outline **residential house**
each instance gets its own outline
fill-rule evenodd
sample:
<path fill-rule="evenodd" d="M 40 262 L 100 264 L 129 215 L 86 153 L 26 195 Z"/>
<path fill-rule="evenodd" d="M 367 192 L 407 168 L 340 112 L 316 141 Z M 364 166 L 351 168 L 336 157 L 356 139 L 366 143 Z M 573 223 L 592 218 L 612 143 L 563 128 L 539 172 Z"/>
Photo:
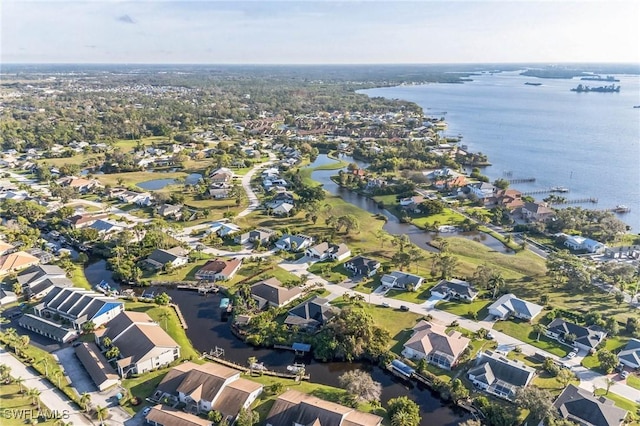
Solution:
<path fill-rule="evenodd" d="M 213 410 L 219 412 L 232 423 L 240 411 L 249 407 L 263 391 L 263 386 L 253 381 L 240 377 L 240 371 L 215 363 L 196 364 L 192 362 L 186 362 L 178 365 L 170 370 L 159 384 L 154 394 L 155 399 L 161 400 L 167 397 L 174 398 L 185 405 L 185 411 L 194 414 L 205 414 Z M 179 423 L 161 423 L 165 426 L 172 425 Z"/>
<path fill-rule="evenodd" d="M 472 301 L 478 296 L 478 290 L 466 281 L 453 278 L 448 280 L 443 279 L 435 286 L 430 291 L 431 295 L 439 298 L 460 299 L 467 301 Z"/>
<path fill-rule="evenodd" d="M 107 327 L 103 329 L 96 330 L 95 334 L 96 344 L 101 344 L 107 336 L 111 341 L 111 345 L 119 348 L 119 354 L 116 365 L 120 377 L 127 377 L 131 374 L 140 374 L 166 366 L 180 357 L 180 347 L 159 324 L 155 322 L 144 312 L 121 312 L 111 320 Z"/>
<path fill-rule="evenodd" d="M 621 364 L 633 369 L 640 369 L 640 339 L 631 338 L 628 342 L 624 348 L 617 354 Z"/>
<path fill-rule="evenodd" d="M 195 278 L 199 280 L 209 280 L 207 281 L 226 280 L 231 279 L 240 268 L 242 264 L 242 258 L 236 258 L 225 261 L 218 259 L 209 261 L 195 273 Z"/>
<path fill-rule="evenodd" d="M 196 415 L 188 413 L 182 410 L 177 409 L 167 405 L 158 404 L 153 406 L 145 417 L 146 423 L 153 426 L 211 426 L 212 422 Z"/>
<path fill-rule="evenodd" d="M 96 188 L 103 188 L 102 184 L 96 179 L 89 179 L 72 176 L 66 176 L 56 181 L 60 186 L 67 187 L 71 187 L 77 189 L 81 193 L 86 193 Z"/>
<path fill-rule="evenodd" d="M 214 199 L 224 199 L 229 198 L 232 190 L 232 188 L 228 186 L 220 187 L 213 187 L 213 186 L 209 188 L 209 196 Z"/>
<path fill-rule="evenodd" d="M 404 198 L 399 201 L 399 205 L 401 209 L 406 210 L 417 213 L 420 213 L 420 204 L 425 200 L 424 196 L 420 195 Z"/>
<path fill-rule="evenodd" d="M 496 319 L 503 320 L 513 317 L 530 321 L 538 315 L 539 315 L 543 308 L 542 306 L 517 298 L 514 294 L 509 293 L 501 296 L 500 298 L 488 307 L 489 314 L 494 316 Z"/>
<path fill-rule="evenodd" d="M 524 202 L 522 199 L 522 194 L 520 191 L 513 189 L 510 188 L 502 190 L 498 190 L 495 195 L 495 198 L 497 205 L 501 206 L 510 211 L 520 208 L 524 206 Z"/>
<path fill-rule="evenodd" d="M 26 329 L 58 342 L 63 343 L 67 343 L 79 337 L 80 331 L 73 328 L 66 327 L 48 319 L 31 314 L 23 314 L 20 318 L 17 324 Z"/>
<path fill-rule="evenodd" d="M 156 211 L 160 216 L 164 217 L 168 217 L 178 219 L 182 216 L 182 212 L 183 206 L 181 205 L 174 205 L 165 203 L 157 207 Z"/>
<path fill-rule="evenodd" d="M 381 285 L 388 288 L 394 289 L 409 290 L 414 291 L 418 289 L 423 283 L 424 279 L 420 276 L 400 271 L 394 271 L 388 274 L 384 274 L 381 278 Z"/>
<path fill-rule="evenodd" d="M 475 195 L 478 199 L 482 201 L 486 204 L 492 201 L 498 189 L 493 185 L 489 183 L 485 182 L 477 182 L 466 185 L 471 194 Z"/>
<path fill-rule="evenodd" d="M 286 305 L 298 298 L 302 296 L 302 289 L 298 286 L 290 288 L 283 287 L 281 282 L 276 278 L 270 278 L 259 282 L 251 286 L 251 296 L 257 301 L 260 308 L 268 306 L 281 307 Z"/>
<path fill-rule="evenodd" d="M 344 263 L 344 267 L 352 272 L 354 276 L 362 276 L 371 277 L 376 274 L 381 265 L 379 261 L 369 258 L 362 256 L 357 256 Z"/>
<path fill-rule="evenodd" d="M 33 248 L 26 251 L 29 254 L 38 258 L 40 262 L 40 264 L 45 264 L 49 263 L 55 259 L 55 257 L 51 252 L 47 251 L 37 248 Z"/>
<path fill-rule="evenodd" d="M 210 182 L 215 183 L 228 183 L 232 181 L 234 174 L 230 169 L 223 167 L 212 172 L 209 177 Z"/>
<path fill-rule="evenodd" d="M 98 347 L 95 343 L 88 342 L 83 342 L 74 348 L 77 357 L 97 387 L 99 391 L 103 391 L 121 382 L 117 373 L 100 351 Z"/>
<path fill-rule="evenodd" d="M 285 201 L 275 201 L 270 203 L 270 207 L 269 208 L 272 215 L 279 216 L 286 216 L 290 214 L 290 213 L 295 207 L 293 204 Z"/>
<path fill-rule="evenodd" d="M 0 285 L 0 306 L 15 302 L 19 299 L 18 298 L 16 294 L 12 291 L 6 290 Z"/>
<path fill-rule="evenodd" d="M 276 235 L 276 231 L 266 228 L 257 228 L 257 229 L 244 233 L 235 237 L 234 241 L 239 244 L 245 244 L 249 242 L 255 243 L 259 241 L 262 246 L 266 246 L 270 241 L 273 236 Z"/>
<path fill-rule="evenodd" d="M 71 287 L 67 288 L 59 287 L 54 287 L 44 298 L 40 304 L 34 307 L 34 311 L 35 315 L 45 318 L 59 317 L 63 320 L 70 324 L 72 328 L 80 331 L 85 323 L 91 321 L 96 328 L 108 322 L 124 310 L 124 302 L 120 300 L 105 295 L 81 288 Z"/>
<path fill-rule="evenodd" d="M 37 264 L 41 261 L 38 258 L 24 251 L 19 251 L 0 256 L 0 276 L 19 271 Z"/>
<path fill-rule="evenodd" d="M 543 222 L 548 220 L 552 218 L 554 214 L 553 209 L 549 208 L 546 203 L 530 202 L 525 202 L 523 206 L 519 209 L 523 218 L 529 221 L 539 221 Z"/>
<path fill-rule="evenodd" d="M 468 378 L 475 386 L 492 395 L 509 400 L 513 400 L 518 389 L 528 386 L 534 377 L 535 370 L 521 362 L 514 360 L 507 359 L 499 354 L 488 351 L 480 353 L 476 359 L 475 366 L 470 369 L 468 373 Z"/>
<path fill-rule="evenodd" d="M 242 229 L 240 227 L 232 223 L 222 220 L 220 221 L 217 221 L 212 223 L 206 231 L 206 234 L 215 233 L 222 238 L 237 233 Z"/>
<path fill-rule="evenodd" d="M 627 411 L 621 408 L 616 407 L 613 400 L 608 399 L 603 396 L 598 397 L 593 395 L 591 391 L 582 389 L 570 384 L 558 397 L 553 405 L 556 413 L 559 417 L 581 426 L 619 426 L 623 424 L 627 415 Z"/>
<path fill-rule="evenodd" d="M 422 320 L 413 327 L 413 334 L 404 345 L 404 349 L 401 355 L 411 359 L 424 359 L 428 362 L 441 368 L 449 370 L 453 368 L 457 363 L 461 355 L 470 343 L 470 339 L 463 336 L 460 332 L 453 330 L 446 332 L 446 326 L 432 323 Z"/>
<path fill-rule="evenodd" d="M 284 322 L 287 325 L 291 327 L 295 326 L 301 329 L 311 331 L 316 329 L 325 324 L 337 314 L 338 309 L 330 305 L 328 299 L 315 296 L 290 310 Z"/>
<path fill-rule="evenodd" d="M 381 426 L 383 418 L 377 415 L 361 412 L 353 408 L 326 401 L 311 395 L 294 390 L 288 390 L 277 398 L 268 414 L 265 422 L 265 426 L 296 426 L 300 425 L 319 426 Z"/>
<path fill-rule="evenodd" d="M 567 321 L 561 318 L 557 318 L 547 325 L 546 331 L 546 335 L 563 343 L 571 344 L 577 348 L 585 350 L 590 353 L 595 352 L 596 348 L 606 336 L 606 332 L 600 328 L 595 326 L 587 327 L 581 326 Z M 568 334 L 575 336 L 574 342 L 566 342 Z"/>
<path fill-rule="evenodd" d="M 589 253 L 599 253 L 603 252 L 607 248 L 604 244 L 594 240 L 584 237 L 580 236 L 562 235 L 566 238 L 563 244 L 570 249 L 576 251 L 585 251 Z"/>
<path fill-rule="evenodd" d="M 310 246 L 313 242 L 313 238 L 302 234 L 293 235 L 285 234 L 275 243 L 275 247 L 281 250 L 292 251 L 301 251 L 305 249 Z"/>
<path fill-rule="evenodd" d="M 0 240 L 0 255 L 4 255 L 15 250 L 15 247 L 11 244 L 4 241 Z"/>
<path fill-rule="evenodd" d="M 347 245 L 342 243 L 338 245 L 332 244 L 327 243 L 329 242 L 323 242 L 311 247 L 307 248 L 305 255 L 321 261 L 327 259 L 331 259 L 335 261 L 340 261 L 350 256 L 351 252 Z"/>
<path fill-rule="evenodd" d="M 161 249 L 156 249 L 147 257 L 146 262 L 156 269 L 162 269 L 165 265 L 170 264 L 171 268 L 177 268 L 186 265 L 188 262 L 188 250 L 178 246 L 167 250 Z"/>
<path fill-rule="evenodd" d="M 77 214 L 63 220 L 64 224 L 74 229 L 79 229 L 87 227 L 93 225 L 97 220 L 105 219 L 109 216 L 106 214 Z"/>
<path fill-rule="evenodd" d="M 55 286 L 62 287 L 72 287 L 73 283 L 68 279 L 65 271 L 58 266 L 52 265 L 36 265 L 23 270 L 17 277 L 17 281 L 22 288 L 23 293 L 29 299 L 39 299 L 47 295 Z"/>
<path fill-rule="evenodd" d="M 153 205 L 153 198 L 149 192 L 137 192 L 125 190 L 117 195 L 117 198 L 124 203 L 130 203 L 138 205 L 142 207 L 148 207 Z"/>
<path fill-rule="evenodd" d="M 91 229 L 96 229 L 101 236 L 106 239 L 110 238 L 113 235 L 121 232 L 125 229 L 129 227 L 128 225 L 111 220 L 99 219 L 89 226 Z"/>

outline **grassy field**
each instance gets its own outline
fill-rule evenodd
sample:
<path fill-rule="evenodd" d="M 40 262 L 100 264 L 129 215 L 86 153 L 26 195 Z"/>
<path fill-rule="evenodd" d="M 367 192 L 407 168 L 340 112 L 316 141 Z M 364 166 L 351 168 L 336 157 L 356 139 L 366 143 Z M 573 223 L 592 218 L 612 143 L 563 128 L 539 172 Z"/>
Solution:
<path fill-rule="evenodd" d="M 90 290 L 93 289 L 91 285 L 88 281 L 84 273 L 82 266 L 74 263 L 74 268 L 71 272 L 71 276 L 70 278 L 73 283 L 75 287 L 78 287 Z"/>
<path fill-rule="evenodd" d="M 121 382 L 123 387 L 129 390 L 129 394 L 133 397 L 138 397 L 143 401 L 152 394 L 158 385 L 170 369 L 166 368 L 164 369 L 158 370 L 146 373 L 142 376 L 125 379 Z M 137 406 L 133 406 L 129 404 L 126 404 L 122 407 L 127 410 L 131 415 L 143 409 L 148 403 L 142 403 Z"/>
<path fill-rule="evenodd" d="M 462 301 L 442 301 L 437 303 L 436 308 L 459 316 L 469 317 L 469 313 L 471 312 L 475 313 L 477 320 L 483 320 L 488 314 L 488 306 L 493 302 L 485 299 L 480 299 L 469 303 Z"/>
<path fill-rule="evenodd" d="M 632 374 L 628 376 L 626 383 L 627 385 L 636 389 L 640 390 L 640 376 L 637 375 L 637 373 L 632 373 Z"/>
<path fill-rule="evenodd" d="M 145 312 L 155 321 L 181 346 L 181 359 L 195 359 L 200 356 L 193 347 L 184 330 L 181 326 L 176 313 L 173 308 L 166 306 L 160 306 L 153 303 L 135 302 L 126 302 L 125 307 L 126 311 Z M 164 313 L 169 314 L 165 321 L 163 317 Z"/>
<path fill-rule="evenodd" d="M 38 416 L 38 405 L 31 405 L 31 398 L 20 392 L 20 386 L 16 384 L 3 384 L 0 387 L 0 423 L 4 426 L 13 426 L 24 425 L 30 421 L 32 416 Z M 57 420 L 46 418 L 46 420 L 36 422 L 41 425 L 54 425 Z M 49 409 L 41 403 L 39 408 L 45 417 L 53 417 L 53 415 L 47 416 Z M 22 390 L 26 391 L 26 386 L 23 385 Z"/>
<path fill-rule="evenodd" d="M 608 350 L 612 352 L 616 353 L 624 347 L 627 343 L 629 339 L 628 337 L 620 336 L 616 336 L 614 337 L 607 337 L 605 340 L 605 344 L 604 349 Z M 595 354 L 587 356 L 582 360 L 582 365 L 588 368 L 604 373 L 604 372 L 600 370 L 600 363 Z"/>
<path fill-rule="evenodd" d="M 541 335 L 539 340 L 536 340 L 537 334 L 533 332 L 532 325 L 528 322 L 513 320 L 506 321 L 499 321 L 494 325 L 493 329 L 504 333 L 521 341 L 551 353 L 560 357 L 566 356 L 572 349 L 568 346 L 562 345 L 558 342 L 543 335 Z"/>

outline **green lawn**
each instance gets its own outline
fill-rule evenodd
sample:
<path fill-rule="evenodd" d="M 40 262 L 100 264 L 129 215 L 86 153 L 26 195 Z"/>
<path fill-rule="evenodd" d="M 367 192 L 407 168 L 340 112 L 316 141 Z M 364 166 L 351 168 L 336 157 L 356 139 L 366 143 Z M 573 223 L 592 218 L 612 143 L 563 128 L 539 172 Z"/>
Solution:
<path fill-rule="evenodd" d="M 159 370 L 146 373 L 140 376 L 122 380 L 122 386 L 129 390 L 129 395 L 133 397 L 138 397 L 143 401 L 153 393 L 158 385 L 170 369 L 167 368 Z M 123 408 L 127 410 L 131 415 L 141 410 L 148 405 L 145 401 L 137 406 L 133 406 L 129 404 L 123 405 Z"/>
<path fill-rule="evenodd" d="M 472 312 L 476 315 L 477 320 L 483 320 L 488 314 L 488 307 L 492 302 L 485 299 L 480 299 L 469 303 L 462 301 L 442 301 L 437 303 L 435 307 L 438 309 L 460 316 L 469 317 L 469 313 Z"/>
<path fill-rule="evenodd" d="M 636 374 L 638 373 L 631 373 L 627 378 L 626 384 L 629 386 L 634 388 L 640 390 L 640 377 Z"/>
<path fill-rule="evenodd" d="M 150 273 L 149 275 L 144 277 L 144 281 L 151 281 L 172 282 L 190 280 L 188 281 L 196 280 L 195 275 L 200 268 L 206 264 L 209 259 L 207 257 L 188 264 L 182 267 L 174 269 L 168 272 L 159 271 Z"/>
<path fill-rule="evenodd" d="M 528 322 L 513 320 L 509 320 L 507 321 L 499 321 L 494 325 L 493 329 L 504 333 L 521 341 L 551 353 L 560 357 L 566 356 L 571 350 L 570 346 L 561 345 L 560 343 L 541 334 L 539 341 L 537 339 L 537 334 L 533 332 L 532 325 Z"/>
<path fill-rule="evenodd" d="M 608 350 L 612 352 L 616 353 L 626 345 L 629 339 L 623 336 L 617 336 L 613 337 L 606 337 L 604 349 Z M 584 367 L 604 373 L 604 372 L 600 370 L 600 363 L 595 354 L 593 354 L 588 356 L 583 359 L 582 364 Z"/>
<path fill-rule="evenodd" d="M 14 426 L 25 425 L 31 418 L 31 414 L 37 415 L 39 406 L 31 404 L 31 398 L 23 394 L 27 387 L 22 385 L 23 393 L 20 393 L 20 386 L 14 383 L 8 384 L 3 383 L 0 387 L 0 423 L 4 426 Z M 41 425 L 53 425 L 56 420 L 48 418 L 44 421 L 37 421 Z M 47 413 L 49 409 L 41 403 L 40 408 L 43 413 Z M 47 417 L 54 417 L 52 415 Z"/>
<path fill-rule="evenodd" d="M 78 287 L 90 290 L 93 289 L 91 285 L 88 281 L 84 273 L 82 266 L 74 263 L 74 268 L 71 272 L 71 276 L 70 278 L 73 283 L 75 287 Z"/>
<path fill-rule="evenodd" d="M 185 331 L 181 326 L 176 313 L 173 308 L 166 306 L 160 306 L 153 303 L 139 302 L 126 302 L 125 307 L 127 311 L 145 312 L 165 330 L 181 347 L 181 358 L 190 360 L 197 359 L 199 355 L 186 335 Z M 163 317 L 163 313 L 167 313 L 169 317 L 165 320 Z"/>
<path fill-rule="evenodd" d="M 156 171 L 152 172 L 144 171 L 137 171 L 131 172 L 116 173 L 96 175 L 95 177 L 104 185 L 110 185 L 113 187 L 118 186 L 118 179 L 122 178 L 124 186 L 135 185 L 142 182 L 159 179 L 166 179 L 183 178 L 187 176 L 188 174 L 184 172 L 164 172 Z"/>
<path fill-rule="evenodd" d="M 325 262 L 317 262 L 312 265 L 308 270 L 309 272 L 320 276 L 333 283 L 339 283 L 347 279 L 350 275 L 349 271 L 344 268 L 343 263 Z M 326 269 L 329 271 L 326 273 L 322 273 Z"/>

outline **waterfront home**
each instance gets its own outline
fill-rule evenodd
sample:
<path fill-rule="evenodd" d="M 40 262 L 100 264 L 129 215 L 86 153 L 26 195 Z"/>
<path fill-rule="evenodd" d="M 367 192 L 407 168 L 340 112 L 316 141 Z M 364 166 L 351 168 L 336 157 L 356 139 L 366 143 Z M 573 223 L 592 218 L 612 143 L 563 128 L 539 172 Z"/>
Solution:
<path fill-rule="evenodd" d="M 361 412 L 355 409 L 324 400 L 295 390 L 289 390 L 277 397 L 266 418 L 265 425 L 270 426 L 310 425 L 315 426 L 378 426 L 382 424 L 383 418 L 377 415 Z"/>
<path fill-rule="evenodd" d="M 111 387 L 120 383 L 120 379 L 117 373 L 105 357 L 100 351 L 97 345 L 91 342 L 83 342 L 74 348 L 75 354 L 82 365 L 87 372 L 99 391 L 103 391 Z"/>
<path fill-rule="evenodd" d="M 0 256 L 0 276 L 19 271 L 37 264 L 41 261 L 38 258 L 24 251 L 19 251 Z"/>
<path fill-rule="evenodd" d="M 230 197 L 231 192 L 232 188 L 228 186 L 222 187 L 213 187 L 213 186 L 209 188 L 209 196 L 214 199 L 225 199 Z"/>
<path fill-rule="evenodd" d="M 305 251 L 305 255 L 321 261 L 329 259 L 336 261 L 340 261 L 345 259 L 351 255 L 351 252 L 347 245 L 342 243 L 337 245 L 326 242 L 322 242 L 312 247 L 310 247 Z"/>
<path fill-rule="evenodd" d="M 226 260 L 218 259 L 209 261 L 195 273 L 195 278 L 199 280 L 209 280 L 207 281 L 226 280 L 231 279 L 240 268 L 242 264 L 242 258 L 237 258 L 224 261 Z"/>
<path fill-rule="evenodd" d="M 166 375 L 158 385 L 152 398 L 161 401 L 167 398 L 176 400 L 185 405 L 183 411 L 196 414 L 205 414 L 213 410 L 219 412 L 232 423 L 240 410 L 248 408 L 263 391 L 263 385 L 240 377 L 241 372 L 223 365 L 212 363 L 198 364 L 191 362 L 186 362 L 173 367 Z M 162 422 L 163 426 L 168 424 Z M 167 423 L 171 425 L 177 423 Z"/>
<path fill-rule="evenodd" d="M 510 211 L 520 208 L 525 205 L 522 199 L 522 194 L 520 191 L 513 189 L 509 188 L 502 190 L 498 190 L 495 195 L 496 204 L 505 208 Z"/>
<path fill-rule="evenodd" d="M 530 321 L 534 318 L 539 315 L 543 308 L 542 306 L 517 298 L 514 294 L 506 294 L 502 296 L 488 307 L 489 314 L 494 316 L 497 320 L 504 320 L 513 317 Z"/>
<path fill-rule="evenodd" d="M 535 370 L 516 360 L 511 360 L 496 353 L 488 351 L 479 354 L 475 362 L 475 366 L 470 369 L 468 373 L 469 380 L 478 388 L 492 395 L 509 400 L 513 400 L 518 389 L 528 386 L 534 376 Z"/>
<path fill-rule="evenodd" d="M 640 339 L 631 338 L 628 342 L 624 348 L 617 354 L 621 364 L 633 369 L 640 369 Z"/>
<path fill-rule="evenodd" d="M 122 377 L 127 377 L 131 374 L 140 374 L 166 366 L 180 357 L 180 346 L 164 330 L 159 324 L 155 322 L 144 312 L 122 312 L 110 321 L 107 327 L 95 331 L 95 343 L 104 346 L 105 337 L 111 339 L 111 345 L 119 348 L 119 354 L 116 363 L 118 374 Z"/>
<path fill-rule="evenodd" d="M 627 415 L 627 411 L 621 408 L 616 407 L 613 400 L 608 399 L 603 396 L 598 397 L 593 395 L 591 391 L 578 388 L 571 383 L 558 397 L 554 403 L 553 407 L 559 417 L 579 425 L 592 426 L 620 426 L 624 421 Z"/>
<path fill-rule="evenodd" d="M 466 281 L 453 278 L 448 280 L 444 279 L 439 281 L 437 285 L 430 289 L 431 296 L 444 299 L 446 298 L 451 299 L 461 299 L 467 301 L 472 301 L 478 296 L 478 290 Z"/>
<path fill-rule="evenodd" d="M 186 265 L 188 262 L 188 250 L 178 246 L 167 250 L 161 249 L 156 249 L 147 257 L 146 262 L 152 267 L 157 270 L 162 269 L 166 265 L 170 265 L 171 268 L 177 268 Z"/>
<path fill-rule="evenodd" d="M 387 288 L 415 291 L 422 285 L 424 278 L 413 274 L 407 273 L 400 271 L 394 271 L 387 274 L 383 275 L 381 279 L 381 285 Z"/>
<path fill-rule="evenodd" d="M 262 246 L 266 246 L 270 241 L 272 237 L 276 235 L 276 231 L 266 228 L 257 228 L 257 229 L 244 233 L 235 237 L 234 241 L 239 244 L 245 244 L 249 242 L 255 243 L 259 241 Z"/>
<path fill-rule="evenodd" d="M 329 321 L 338 313 L 338 308 L 331 306 L 328 299 L 316 296 L 291 309 L 283 324 L 291 327 L 295 326 L 307 331 L 315 330 Z"/>
<path fill-rule="evenodd" d="M 121 232 L 125 229 L 129 227 L 129 225 L 122 223 L 104 219 L 99 219 L 89 226 L 89 228 L 96 229 L 101 236 L 105 239 L 109 239 L 113 235 Z"/>
<path fill-rule="evenodd" d="M 270 278 L 259 282 L 251 286 L 251 295 L 258 303 L 258 307 L 262 309 L 268 306 L 279 307 L 285 306 L 303 295 L 301 288 L 297 286 L 290 288 L 283 287 L 281 282 L 276 278 Z"/>
<path fill-rule="evenodd" d="M 344 267 L 352 272 L 354 276 L 362 276 L 371 277 L 376 274 L 381 265 L 379 261 L 367 257 L 361 256 L 357 256 L 344 263 Z"/>
<path fill-rule="evenodd" d="M 470 193 L 476 196 L 480 200 L 486 204 L 493 201 L 495 195 L 498 189 L 493 185 L 487 182 L 478 182 L 474 183 L 471 183 L 466 186 Z"/>
<path fill-rule="evenodd" d="M 22 288 L 23 293 L 27 299 L 40 299 L 47 295 L 55 286 L 62 287 L 72 287 L 73 283 L 67 278 L 66 273 L 62 268 L 54 265 L 36 265 L 23 270 L 17 277 L 17 281 Z"/>
<path fill-rule="evenodd" d="M 146 424 L 154 426 L 211 426 L 212 422 L 211 421 L 193 414 L 191 414 L 168 405 L 157 404 L 152 407 L 145 417 Z"/>
<path fill-rule="evenodd" d="M 563 245 L 568 248 L 575 251 L 585 251 L 589 253 L 600 253 L 604 251 L 606 247 L 604 244 L 586 237 L 571 235 L 561 234 L 558 236 L 565 239 Z"/>
<path fill-rule="evenodd" d="M 234 172 L 227 168 L 223 167 L 212 172 L 209 176 L 210 182 L 215 183 L 227 183 L 233 180 Z"/>
<path fill-rule="evenodd" d="M 453 330 L 446 332 L 446 326 L 432 323 L 422 320 L 413 327 L 413 334 L 404 345 L 402 355 L 408 358 L 417 360 L 424 359 L 429 363 L 448 370 L 452 369 L 457 363 L 460 357 L 470 343 L 470 339 L 463 336 L 460 332 Z"/>
<path fill-rule="evenodd" d="M 543 222 L 549 220 L 554 216 L 554 212 L 546 203 L 530 202 L 525 202 L 523 206 L 519 209 L 522 217 L 529 221 L 539 221 Z"/>
<path fill-rule="evenodd" d="M 310 246 L 313 242 L 313 238 L 302 234 L 293 235 L 285 234 L 274 244 L 277 249 L 296 252 L 301 251 L 305 249 Z"/>
<path fill-rule="evenodd" d="M 608 334 L 603 329 L 594 326 L 588 327 L 581 326 L 567 321 L 561 318 L 557 318 L 547 325 L 546 331 L 546 335 L 551 338 L 558 340 L 559 342 L 569 344 L 586 351 L 590 353 L 595 352 L 596 348 Z M 575 340 L 572 342 L 565 340 L 569 334 L 575 336 Z"/>

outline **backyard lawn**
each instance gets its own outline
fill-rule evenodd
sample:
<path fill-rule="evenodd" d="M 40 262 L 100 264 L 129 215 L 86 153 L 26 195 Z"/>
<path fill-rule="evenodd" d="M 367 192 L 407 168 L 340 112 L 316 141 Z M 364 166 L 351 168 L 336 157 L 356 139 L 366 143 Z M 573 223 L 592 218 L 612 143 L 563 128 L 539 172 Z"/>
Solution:
<path fill-rule="evenodd" d="M 129 390 L 129 394 L 133 397 L 137 397 L 144 401 L 148 397 L 152 395 L 158 385 L 170 369 L 168 368 L 149 372 L 137 377 L 122 380 L 122 386 Z M 148 404 L 142 403 L 137 406 L 133 406 L 128 403 L 123 406 L 131 415 L 143 409 Z"/>

